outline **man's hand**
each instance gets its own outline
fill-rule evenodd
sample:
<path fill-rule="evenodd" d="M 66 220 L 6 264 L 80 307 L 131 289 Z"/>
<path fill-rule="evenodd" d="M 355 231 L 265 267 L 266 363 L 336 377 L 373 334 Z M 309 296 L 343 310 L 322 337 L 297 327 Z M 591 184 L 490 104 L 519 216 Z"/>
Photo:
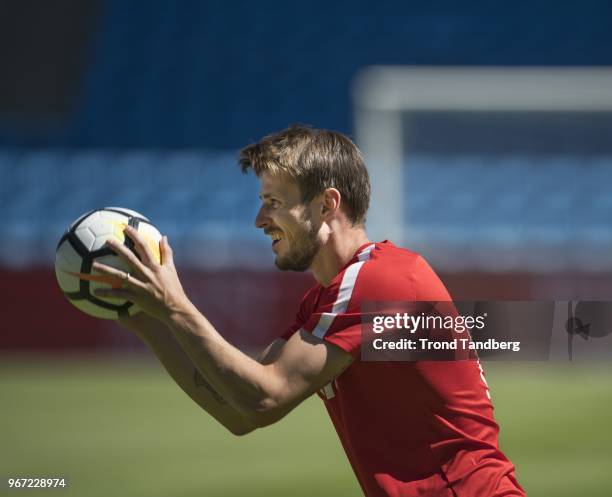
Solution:
<path fill-rule="evenodd" d="M 127 247 L 111 239 L 106 243 L 115 253 L 129 264 L 131 271 L 128 276 L 125 272 L 97 262 L 93 263 L 93 269 L 101 273 L 124 279 L 124 286 L 119 289 L 99 289 L 94 293 L 100 297 L 123 298 L 135 303 L 148 314 L 162 321 L 167 322 L 171 315 L 191 305 L 182 287 L 174 264 L 172 250 L 165 235 L 162 239 L 160 245 L 161 262 L 157 261 L 140 233 L 129 225 L 125 230 L 125 234 L 133 240 L 135 250 L 139 257 Z"/>

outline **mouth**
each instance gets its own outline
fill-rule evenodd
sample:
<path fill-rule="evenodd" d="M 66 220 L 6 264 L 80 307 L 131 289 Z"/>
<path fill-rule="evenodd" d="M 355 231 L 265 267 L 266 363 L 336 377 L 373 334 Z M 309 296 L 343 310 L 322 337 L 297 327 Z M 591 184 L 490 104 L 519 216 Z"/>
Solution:
<path fill-rule="evenodd" d="M 274 246 L 278 244 L 282 239 L 282 235 L 278 232 L 272 232 L 274 233 L 269 233 L 270 238 L 271 236 L 272 242 L 272 246 Z"/>

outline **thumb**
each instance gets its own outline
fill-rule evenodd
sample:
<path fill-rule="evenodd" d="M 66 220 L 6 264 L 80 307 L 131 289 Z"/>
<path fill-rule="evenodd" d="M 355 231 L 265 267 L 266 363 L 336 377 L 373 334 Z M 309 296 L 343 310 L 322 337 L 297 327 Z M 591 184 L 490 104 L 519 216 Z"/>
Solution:
<path fill-rule="evenodd" d="M 161 240 L 160 245 L 161 264 L 164 265 L 168 264 L 173 265 L 173 252 L 168 242 L 168 237 L 164 235 Z"/>

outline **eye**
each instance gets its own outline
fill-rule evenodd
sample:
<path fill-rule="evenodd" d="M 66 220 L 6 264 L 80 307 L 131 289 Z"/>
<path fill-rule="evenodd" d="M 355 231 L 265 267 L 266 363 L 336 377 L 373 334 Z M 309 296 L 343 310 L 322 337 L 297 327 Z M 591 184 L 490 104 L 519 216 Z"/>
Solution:
<path fill-rule="evenodd" d="M 274 199 L 269 199 L 268 204 L 270 207 L 271 208 L 277 208 L 280 204 L 280 202 L 278 200 Z"/>

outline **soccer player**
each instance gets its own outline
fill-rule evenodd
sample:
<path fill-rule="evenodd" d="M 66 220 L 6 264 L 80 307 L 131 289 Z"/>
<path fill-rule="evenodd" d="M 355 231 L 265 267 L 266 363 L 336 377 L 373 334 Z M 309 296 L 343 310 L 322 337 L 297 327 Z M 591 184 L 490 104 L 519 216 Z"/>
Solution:
<path fill-rule="evenodd" d="M 317 283 L 303 298 L 295 322 L 255 360 L 228 343 L 185 294 L 174 266 L 172 250 L 165 236 L 160 244 L 161 264 L 156 261 L 141 236 L 128 226 L 126 233 L 133 241 L 138 257 L 125 246 L 109 240 L 110 247 L 129 263 L 131 274 L 96 263 L 96 271 L 124 278 L 123 288 L 99 290 L 98 295 L 126 298 L 138 304 L 145 312 L 122 321 L 152 349 L 171 376 L 191 398 L 234 434 L 242 435 L 278 421 L 314 392 L 321 397 L 366 497 L 393 496 L 480 497 L 525 496 L 515 477 L 514 466 L 498 448 L 498 427 L 478 360 L 442 361 L 371 362 L 360 360 L 362 301 L 451 301 L 443 284 L 421 256 L 387 242 L 371 242 L 365 232 L 365 219 L 371 193 L 368 174 L 360 151 L 345 135 L 331 131 L 293 126 L 242 149 L 239 162 L 245 172 L 252 168 L 260 181 L 261 207 L 254 223 L 269 236 L 279 270 L 311 271 Z"/>

